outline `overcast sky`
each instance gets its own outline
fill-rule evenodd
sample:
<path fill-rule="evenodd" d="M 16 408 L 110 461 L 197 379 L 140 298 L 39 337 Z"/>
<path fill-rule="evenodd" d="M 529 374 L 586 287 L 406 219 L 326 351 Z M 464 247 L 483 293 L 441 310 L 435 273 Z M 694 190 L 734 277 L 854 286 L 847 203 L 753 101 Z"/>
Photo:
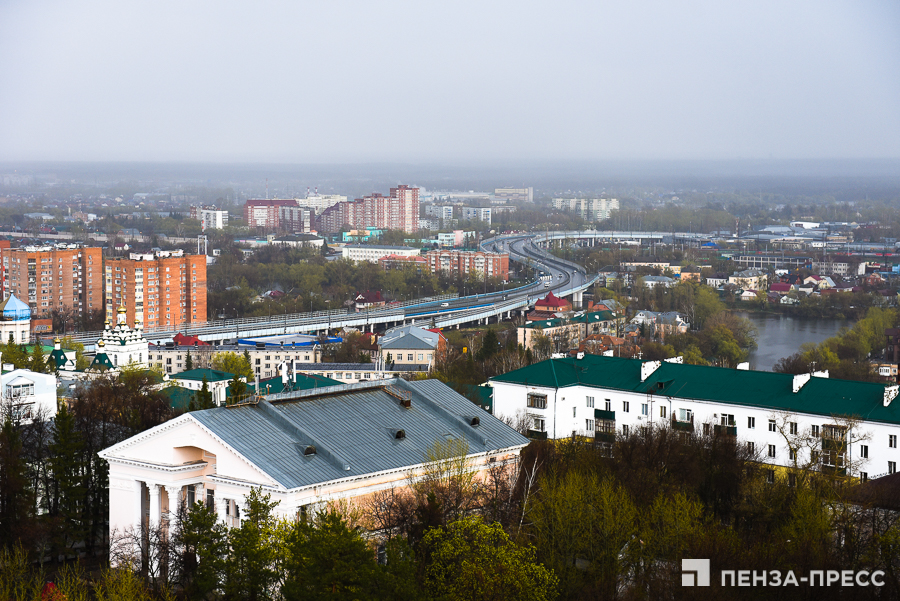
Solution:
<path fill-rule="evenodd" d="M 661 1 L 395 0 L 247 1 L 84 1 L 0 0 L 0 160 L 272 161 L 289 162 L 779 158 L 900 158 L 900 4 L 897 0 L 807 1 L 763 0 Z"/>

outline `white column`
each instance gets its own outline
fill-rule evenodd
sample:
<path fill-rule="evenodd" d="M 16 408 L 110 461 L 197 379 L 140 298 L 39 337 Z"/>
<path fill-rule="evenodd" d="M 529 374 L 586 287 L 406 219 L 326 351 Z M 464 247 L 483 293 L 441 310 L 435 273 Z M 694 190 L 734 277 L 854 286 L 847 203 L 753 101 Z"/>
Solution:
<path fill-rule="evenodd" d="M 224 522 L 226 521 L 226 507 L 227 499 L 222 498 L 217 495 L 215 499 L 217 515 L 219 521 Z"/>
<path fill-rule="evenodd" d="M 181 487 L 176 485 L 166 485 L 165 488 L 168 500 L 169 516 L 169 528 L 171 534 L 178 527 L 178 514 L 181 503 Z"/>
<path fill-rule="evenodd" d="M 139 531 L 142 527 L 144 514 L 143 509 L 143 489 L 141 481 L 134 481 L 135 497 L 134 503 L 135 503 L 132 526 Z"/>
<path fill-rule="evenodd" d="M 149 513 L 150 523 L 150 527 L 152 528 L 159 524 L 161 519 L 160 492 L 161 486 L 158 484 L 153 484 L 149 483 L 147 484 L 150 495 Z"/>

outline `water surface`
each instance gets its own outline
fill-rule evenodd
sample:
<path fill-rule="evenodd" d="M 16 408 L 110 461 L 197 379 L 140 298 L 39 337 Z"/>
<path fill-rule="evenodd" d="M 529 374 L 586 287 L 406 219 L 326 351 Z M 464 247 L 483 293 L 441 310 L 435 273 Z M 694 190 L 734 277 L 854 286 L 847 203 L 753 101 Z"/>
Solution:
<path fill-rule="evenodd" d="M 798 352 L 801 344 L 808 342 L 817 343 L 835 335 L 842 327 L 852 327 L 854 322 L 850 320 L 824 319 L 806 319 L 774 314 L 736 312 L 739 316 L 747 318 L 757 327 L 759 333 L 757 349 L 749 354 L 750 369 L 771 371 L 775 363 L 781 358 Z"/>

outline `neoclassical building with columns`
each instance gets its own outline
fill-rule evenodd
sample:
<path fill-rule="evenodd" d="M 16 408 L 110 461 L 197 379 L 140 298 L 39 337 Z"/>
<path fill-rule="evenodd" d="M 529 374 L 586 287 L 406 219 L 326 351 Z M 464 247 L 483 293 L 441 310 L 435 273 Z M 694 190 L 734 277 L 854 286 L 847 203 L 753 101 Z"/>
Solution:
<path fill-rule="evenodd" d="M 230 526 L 239 526 L 245 500 L 252 488 L 260 487 L 278 503 L 275 512 L 282 517 L 296 517 L 320 507 L 330 501 L 361 503 L 366 496 L 393 487 L 406 487 L 408 475 L 422 472 L 426 451 L 438 441 L 456 439 L 466 444 L 473 471 L 514 462 L 528 440 L 505 423 L 487 413 L 437 380 L 409 381 L 391 379 L 325 387 L 258 397 L 246 403 L 187 413 L 99 452 L 109 465 L 109 524 L 111 540 L 139 526 L 174 525 L 179 504 L 203 500 L 216 511 L 219 520 Z"/>

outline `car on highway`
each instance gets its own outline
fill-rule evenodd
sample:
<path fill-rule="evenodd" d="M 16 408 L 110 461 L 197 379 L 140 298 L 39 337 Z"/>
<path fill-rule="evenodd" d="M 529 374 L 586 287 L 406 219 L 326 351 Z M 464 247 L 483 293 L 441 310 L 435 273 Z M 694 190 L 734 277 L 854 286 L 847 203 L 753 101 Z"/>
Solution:
<path fill-rule="evenodd" d="M 448 302 L 444 302 L 443 304 L 442 302 L 440 306 L 443 308 L 444 307 L 449 307 L 449 303 Z"/>

